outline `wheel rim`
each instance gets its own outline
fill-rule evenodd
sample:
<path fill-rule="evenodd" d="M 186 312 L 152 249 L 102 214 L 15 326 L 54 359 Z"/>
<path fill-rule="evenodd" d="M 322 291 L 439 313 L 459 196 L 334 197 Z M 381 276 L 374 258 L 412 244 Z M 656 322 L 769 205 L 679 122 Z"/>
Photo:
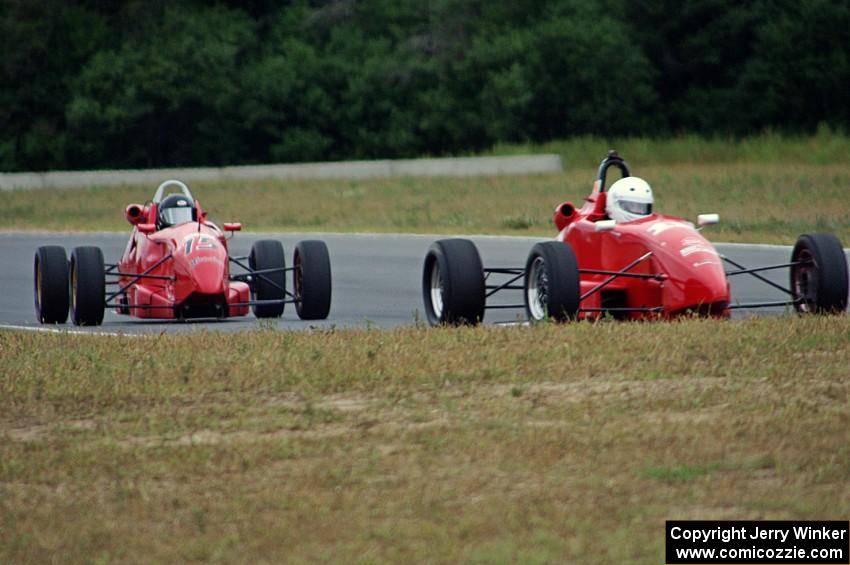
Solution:
<path fill-rule="evenodd" d="M 531 317 L 535 320 L 542 320 L 546 317 L 548 308 L 548 278 L 546 272 L 544 259 L 538 255 L 533 261 L 529 268 L 527 288 L 527 302 Z"/>
<path fill-rule="evenodd" d="M 444 304 L 443 295 L 444 289 L 438 261 L 434 260 L 432 264 L 430 280 L 430 292 L 431 306 L 435 318 L 439 320 L 443 320 Z"/>
<path fill-rule="evenodd" d="M 77 272 L 76 265 L 75 261 L 72 265 L 70 274 L 71 280 L 70 279 L 71 289 L 71 304 L 72 310 L 76 315 L 77 291 Z"/>
<path fill-rule="evenodd" d="M 293 259 L 293 283 L 295 296 L 298 301 L 300 307 L 300 301 L 303 300 L 303 277 L 300 253 L 295 252 Z"/>
<path fill-rule="evenodd" d="M 803 263 L 798 265 L 794 268 L 793 289 L 796 297 L 803 299 L 797 306 L 799 311 L 808 313 L 813 311 L 817 302 L 818 271 L 811 254 L 808 249 L 802 249 L 795 260 Z"/>

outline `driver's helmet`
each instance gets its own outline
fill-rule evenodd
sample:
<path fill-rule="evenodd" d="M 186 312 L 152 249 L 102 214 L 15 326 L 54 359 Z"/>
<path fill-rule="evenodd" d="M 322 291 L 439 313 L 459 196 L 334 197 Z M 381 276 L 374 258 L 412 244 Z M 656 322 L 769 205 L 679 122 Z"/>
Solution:
<path fill-rule="evenodd" d="M 166 228 L 175 225 L 197 220 L 197 212 L 193 202 L 185 196 L 181 194 L 171 194 L 162 200 L 158 207 L 158 220 L 160 229 Z"/>
<path fill-rule="evenodd" d="M 633 221 L 647 216 L 652 213 L 653 201 L 652 189 L 648 183 L 642 179 L 630 176 L 619 179 L 607 190 L 606 211 L 608 217 L 619 223 Z"/>

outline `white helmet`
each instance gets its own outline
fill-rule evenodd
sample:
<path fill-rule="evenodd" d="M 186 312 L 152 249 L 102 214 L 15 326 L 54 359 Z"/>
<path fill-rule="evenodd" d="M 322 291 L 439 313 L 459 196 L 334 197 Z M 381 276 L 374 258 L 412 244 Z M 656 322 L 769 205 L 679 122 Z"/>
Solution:
<path fill-rule="evenodd" d="M 652 190 L 649 184 L 641 178 L 629 176 L 619 179 L 607 190 L 606 212 L 609 217 L 619 223 L 640 219 L 652 213 L 653 197 Z"/>

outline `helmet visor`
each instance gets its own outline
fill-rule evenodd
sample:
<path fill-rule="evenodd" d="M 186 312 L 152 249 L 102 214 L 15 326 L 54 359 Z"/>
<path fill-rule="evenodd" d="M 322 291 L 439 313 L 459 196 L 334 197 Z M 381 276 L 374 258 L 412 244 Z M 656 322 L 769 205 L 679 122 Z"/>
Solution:
<path fill-rule="evenodd" d="M 633 214 L 642 215 L 649 215 L 652 211 L 652 203 L 631 201 L 627 200 L 619 200 L 618 205 L 625 211 Z"/>
<path fill-rule="evenodd" d="M 167 208 L 162 210 L 161 213 L 162 220 L 169 225 L 174 225 L 183 223 L 193 221 L 193 209 L 190 207 L 174 207 L 172 208 Z"/>

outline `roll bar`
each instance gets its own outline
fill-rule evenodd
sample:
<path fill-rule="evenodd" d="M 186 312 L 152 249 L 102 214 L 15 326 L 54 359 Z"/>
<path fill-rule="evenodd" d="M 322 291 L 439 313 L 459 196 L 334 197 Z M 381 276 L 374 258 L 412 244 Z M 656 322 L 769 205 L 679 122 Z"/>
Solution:
<path fill-rule="evenodd" d="M 176 180 L 167 180 L 158 187 L 153 199 L 153 203 L 156 204 L 160 203 L 165 193 L 166 189 L 173 186 L 179 188 L 181 192 L 190 202 L 194 202 L 194 199 L 188 187 L 183 182 Z"/>
<path fill-rule="evenodd" d="M 617 154 L 616 150 L 611 149 L 608 153 L 607 157 L 602 161 L 598 170 L 597 180 L 600 181 L 600 185 L 599 192 L 605 192 L 606 175 L 609 167 L 614 166 L 620 169 L 623 178 L 631 176 L 629 167 L 623 159 Z"/>

